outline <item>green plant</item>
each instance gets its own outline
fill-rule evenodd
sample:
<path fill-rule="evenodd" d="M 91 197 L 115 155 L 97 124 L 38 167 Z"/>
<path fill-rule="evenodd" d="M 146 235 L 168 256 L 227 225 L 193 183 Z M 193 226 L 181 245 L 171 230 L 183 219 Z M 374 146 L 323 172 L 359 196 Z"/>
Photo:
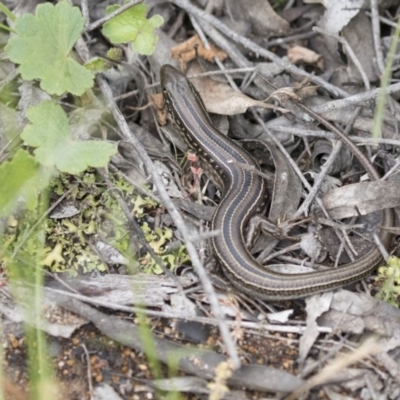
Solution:
<path fill-rule="evenodd" d="M 75 60 L 71 52 L 72 48 L 82 33 L 85 22 L 78 7 L 71 7 L 66 1 L 62 1 L 55 6 L 49 3 L 41 4 L 37 6 L 35 15 L 26 13 L 21 17 L 16 19 L 14 28 L 16 35 L 9 40 L 5 50 L 12 61 L 20 65 L 19 71 L 23 79 L 28 80 L 39 79 L 41 83 L 41 88 L 51 94 L 61 95 L 66 92 L 80 96 L 88 89 L 92 87 L 94 78 L 93 74 L 86 69 Z"/>
<path fill-rule="evenodd" d="M 72 48 L 84 30 L 84 19 L 79 9 L 71 6 L 65 1 L 61 1 L 55 6 L 49 3 L 41 4 L 37 6 L 35 15 L 26 14 L 16 19 L 3 4 L 1 9 L 15 22 L 15 36 L 10 38 L 4 50 L 12 61 L 20 65 L 19 71 L 23 79 L 40 81 L 41 88 L 50 94 L 61 95 L 67 92 L 77 96 L 82 95 L 94 85 L 94 75 L 76 60 Z M 0 204 L 0 217 L 10 214 L 13 210 L 12 204 L 16 203 L 15 198 L 22 198 L 27 206 L 34 206 L 34 198 L 49 181 L 48 177 L 55 173 L 52 168 L 45 170 L 39 166 L 55 167 L 60 171 L 78 175 L 89 166 L 104 167 L 116 150 L 110 143 L 99 141 L 82 141 L 71 132 L 65 112 L 52 99 L 28 110 L 28 117 L 32 124 L 25 127 L 21 135 L 26 144 L 35 148 L 35 162 L 25 150 L 19 150 L 14 159 L 0 170 L 0 182 L 5 183 L 11 172 L 15 178 L 14 184 L 3 192 Z M 139 4 L 107 22 L 104 28 L 112 42 L 123 43 L 120 34 L 135 25 L 135 36 L 126 37 L 126 41 L 133 41 L 132 45 L 147 54 L 151 52 L 157 39 L 152 32 L 163 23 L 162 18 L 158 16 L 146 19 L 146 7 Z M 107 12 L 112 12 L 117 6 L 110 6 Z M 21 173 L 28 169 L 30 173 Z"/>
<path fill-rule="evenodd" d="M 32 124 L 27 125 L 21 134 L 21 137 L 27 145 L 35 148 L 34 152 L 35 158 L 41 165 L 48 167 L 56 167 L 58 171 L 73 174 L 78 174 L 90 167 L 104 167 L 108 164 L 110 157 L 116 153 L 115 145 L 102 141 L 88 140 L 82 141 L 72 135 L 67 116 L 61 107 L 51 101 L 43 101 L 39 106 L 31 107 L 28 111 L 28 117 Z"/>
<path fill-rule="evenodd" d="M 40 97 L 48 99 L 28 108 L 27 117 L 30 122 L 20 129 L 16 127 L 15 97 L 11 96 L 10 84 L 2 86 L 0 96 L 0 116 L 5 127 L 6 136 L 14 145 L 0 150 L 3 157 L 0 167 L 0 217 L 6 222 L 0 234 L 0 251 L 2 267 L 6 267 L 11 281 L 15 283 L 15 294 L 19 301 L 33 303 L 26 327 L 26 332 L 30 370 L 31 399 L 56 398 L 54 393 L 55 383 L 52 370 L 46 356 L 47 352 L 44 334 L 35 327 L 41 317 L 43 265 L 53 271 L 67 271 L 77 273 L 72 260 L 84 270 L 105 269 L 104 262 L 90 250 L 89 239 L 99 232 L 122 252 L 128 254 L 130 250 L 125 218 L 117 203 L 107 191 L 99 176 L 88 167 L 106 167 L 112 155 L 116 154 L 115 144 L 102 140 L 83 140 L 80 133 L 94 123 L 83 121 L 81 126 L 75 122 L 81 116 L 90 113 L 95 116 L 96 124 L 101 125 L 101 117 L 107 110 L 91 91 L 95 82 L 95 73 L 111 67 L 111 62 L 97 58 L 83 65 L 73 49 L 85 30 L 85 21 L 79 8 L 71 6 L 68 1 L 64 0 L 54 5 L 49 2 L 38 5 L 34 14 L 26 14 L 18 18 L 1 2 L 0 9 L 11 21 L 12 26 L 0 25 L 5 32 L 12 32 L 4 49 L 5 54 L 12 63 L 18 64 L 18 71 L 23 81 L 33 81 L 33 88 L 37 81 L 41 89 L 48 94 Z M 113 43 L 116 36 L 128 27 L 136 26 L 135 36 L 126 38 L 139 53 L 149 54 L 153 51 L 157 38 L 152 31 L 164 22 L 158 15 L 146 20 L 146 8 L 140 4 L 134 11 L 130 9 L 107 22 L 108 39 Z M 60 196 L 67 192 L 67 199 L 80 202 L 82 212 L 77 216 L 60 220 L 47 219 L 49 192 Z M 158 207 L 155 203 L 133 194 L 131 204 L 137 214 L 144 213 L 143 207 Z M 33 288 L 27 297 L 19 291 L 17 283 L 23 281 Z M 120 49 L 111 48 L 107 55 L 110 59 L 119 61 L 122 55 Z M 117 178 L 116 184 L 132 195 L 133 189 Z M 115 222 L 109 231 L 101 225 L 106 217 Z M 60 99 L 79 109 L 67 113 L 68 107 L 61 107 Z M 12 81 L 14 92 L 20 82 Z M 72 246 L 71 236 L 76 240 L 76 246 Z M 117 6 L 108 9 L 107 13 L 112 12 Z"/>
<path fill-rule="evenodd" d="M 160 27 L 164 22 L 162 16 L 156 15 L 146 20 L 147 8 L 145 4 L 141 3 L 122 13 L 104 24 L 102 32 L 113 44 L 124 43 L 130 42 L 133 49 L 134 50 L 141 54 L 150 55 L 154 52 L 158 37 L 154 34 L 154 30 Z M 117 10 L 120 6 L 116 5 L 112 5 L 106 8 L 106 14 L 109 14 Z"/>
<path fill-rule="evenodd" d="M 378 271 L 377 281 L 381 283 L 381 287 L 376 296 L 380 299 L 396 307 L 399 307 L 400 293 L 400 260 L 396 257 L 390 257 L 386 265 L 379 268 Z"/>

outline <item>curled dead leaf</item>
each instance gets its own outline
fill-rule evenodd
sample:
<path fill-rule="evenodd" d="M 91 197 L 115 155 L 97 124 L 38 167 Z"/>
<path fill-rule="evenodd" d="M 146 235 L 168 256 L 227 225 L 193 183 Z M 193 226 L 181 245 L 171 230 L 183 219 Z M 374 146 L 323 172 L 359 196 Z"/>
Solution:
<path fill-rule="evenodd" d="M 266 100 L 273 98 L 279 101 L 279 103 L 283 103 L 288 100 L 292 100 L 296 101 L 301 102 L 310 97 L 314 95 L 314 94 L 319 87 L 314 85 L 308 86 L 308 81 L 304 81 L 295 87 L 286 87 L 280 88 L 273 92 Z"/>
<path fill-rule="evenodd" d="M 314 95 L 319 86 L 312 85 L 310 86 L 306 86 L 301 88 L 296 91 L 296 94 L 299 100 L 302 101 Z"/>
<path fill-rule="evenodd" d="M 323 60 L 321 55 L 307 48 L 300 46 L 296 45 L 288 49 L 288 57 L 290 61 L 295 64 L 303 63 L 308 64 L 314 64 L 317 68 L 323 69 Z"/>
<path fill-rule="evenodd" d="M 158 120 L 161 126 L 165 125 L 167 122 L 167 114 L 164 108 L 164 103 L 163 96 L 160 92 L 159 94 L 150 95 L 150 98 L 154 105 L 157 111 L 157 114 Z"/>
<path fill-rule="evenodd" d="M 278 89 L 271 94 L 267 99 L 268 100 L 272 98 L 278 100 L 279 103 L 283 103 L 288 100 L 293 100 L 300 101 L 300 100 L 297 95 L 294 88 L 289 87 L 286 87 Z"/>
<path fill-rule="evenodd" d="M 215 57 L 221 61 L 226 60 L 227 54 L 221 50 L 217 49 L 216 47 L 211 44 L 209 49 L 206 48 L 198 36 L 196 35 L 182 43 L 179 44 L 171 49 L 171 57 L 179 61 L 181 70 L 184 71 L 186 70 L 187 63 L 195 59 L 199 56 L 210 62 L 214 62 Z"/>

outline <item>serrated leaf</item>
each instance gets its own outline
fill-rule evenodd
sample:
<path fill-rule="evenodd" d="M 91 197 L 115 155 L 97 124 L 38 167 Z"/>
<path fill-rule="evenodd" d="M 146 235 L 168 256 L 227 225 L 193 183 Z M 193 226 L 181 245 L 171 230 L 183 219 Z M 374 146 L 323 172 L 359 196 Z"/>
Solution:
<path fill-rule="evenodd" d="M 14 28 L 17 34 L 9 40 L 5 50 L 13 62 L 20 64 L 20 71 L 22 78 L 28 80 L 41 79 L 40 87 L 51 94 L 62 95 L 65 91 L 77 95 L 82 95 L 88 88 L 92 87 L 94 78 L 93 74 L 69 56 L 73 46 L 83 31 L 84 21 L 79 8 L 70 6 L 66 1 L 62 1 L 55 6 L 49 3 L 41 4 L 37 6 L 35 15 L 31 14 L 25 14 L 16 20 Z"/>
<path fill-rule="evenodd" d="M 19 149 L 14 156 L 12 160 L 4 163 L 0 167 L 0 186 L 1 190 L 0 203 L 0 218 L 9 215 L 14 212 L 18 205 L 25 204 L 27 209 L 31 209 L 35 208 L 37 204 L 38 192 L 43 189 L 49 184 L 50 176 L 50 171 L 42 168 L 38 162 L 23 149 Z"/>
<path fill-rule="evenodd" d="M 111 144 L 106 142 L 90 140 L 84 141 L 77 140 L 72 137 L 70 128 L 66 114 L 60 106 L 50 101 L 44 101 L 38 106 L 29 108 L 27 115 L 32 124 L 25 127 L 20 137 L 30 146 L 37 148 L 34 152 L 36 160 L 42 164 L 48 166 L 56 166 L 59 171 L 73 174 L 77 174 L 85 170 L 88 166 L 95 167 L 105 167 L 109 161 L 110 157 L 116 153 L 115 147 Z"/>
<path fill-rule="evenodd" d="M 145 4 L 141 3 L 120 14 L 104 24 L 102 32 L 113 44 L 126 43 L 131 42 L 132 48 L 142 55 L 150 55 L 154 52 L 158 37 L 154 34 L 154 30 L 160 27 L 164 22 L 163 18 L 159 15 L 153 15 L 150 19 L 146 19 L 147 7 Z M 106 14 L 109 14 L 120 7 L 117 5 L 107 7 Z"/>

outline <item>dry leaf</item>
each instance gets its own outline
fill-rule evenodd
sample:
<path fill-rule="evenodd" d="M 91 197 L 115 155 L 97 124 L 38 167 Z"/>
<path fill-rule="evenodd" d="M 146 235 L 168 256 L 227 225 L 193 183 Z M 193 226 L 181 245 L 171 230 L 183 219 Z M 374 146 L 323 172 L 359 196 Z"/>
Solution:
<path fill-rule="evenodd" d="M 248 21 L 251 23 L 253 33 L 258 36 L 265 38 L 273 36 L 278 36 L 287 34 L 291 30 L 289 23 L 279 15 L 267 0 L 243 0 L 232 3 L 235 7 L 229 6 L 230 12 L 233 16 L 233 19 Z"/>
<path fill-rule="evenodd" d="M 240 92 L 234 90 L 231 86 L 226 83 L 218 82 L 207 77 L 202 77 L 198 78 L 192 78 L 191 81 L 199 92 L 208 112 L 223 115 L 234 115 L 246 112 L 249 107 L 254 107 L 271 108 L 283 112 L 287 112 L 287 109 L 280 108 L 267 103 L 255 100 L 247 96 Z M 201 72 L 198 66 L 192 65 L 188 74 L 196 74 Z"/>
<path fill-rule="evenodd" d="M 323 69 L 323 60 L 321 55 L 307 48 L 300 46 L 296 45 L 288 49 L 288 55 L 289 61 L 295 64 L 303 63 L 310 64 L 315 64 L 318 68 Z"/>
<path fill-rule="evenodd" d="M 314 95 L 319 86 L 311 85 L 313 86 L 308 86 L 310 80 L 306 79 L 299 83 L 298 83 L 293 87 L 283 87 L 278 89 L 271 94 L 266 100 L 266 101 L 272 98 L 278 100 L 281 104 L 288 100 L 292 100 L 302 102 L 306 99 Z"/>
<path fill-rule="evenodd" d="M 360 215 L 364 215 L 387 208 L 394 208 L 400 206 L 400 198 L 398 195 L 400 188 L 400 181 L 374 181 L 372 182 L 361 182 L 347 185 L 343 187 L 335 189 L 327 193 L 323 197 L 323 203 L 332 218 L 341 219 Z"/>
<path fill-rule="evenodd" d="M 316 340 L 319 335 L 317 319 L 324 313 L 330 309 L 331 301 L 332 303 L 333 292 L 328 292 L 326 293 L 318 294 L 313 296 L 306 299 L 307 322 L 305 331 L 300 339 L 299 348 L 299 357 L 302 363 L 303 363 Z"/>
<path fill-rule="evenodd" d="M 313 86 L 306 86 L 301 88 L 296 91 L 295 92 L 300 102 L 301 102 L 310 97 L 314 95 L 319 86 L 311 85 Z"/>
<path fill-rule="evenodd" d="M 167 122 L 167 114 L 165 109 L 164 108 L 164 103 L 163 96 L 160 92 L 159 94 L 155 94 L 150 96 L 150 98 L 156 108 L 157 112 L 158 120 L 161 126 L 164 126 Z"/>
<path fill-rule="evenodd" d="M 267 99 L 268 100 L 272 98 L 278 100 L 280 103 L 284 103 L 285 101 L 290 100 L 300 101 L 300 99 L 297 95 L 294 88 L 288 87 L 285 87 L 278 89 L 271 94 Z"/>
<path fill-rule="evenodd" d="M 221 50 L 210 44 L 210 49 L 206 49 L 199 37 L 196 35 L 184 42 L 179 44 L 171 49 L 171 57 L 179 61 L 181 70 L 184 71 L 186 70 L 187 63 L 195 59 L 199 56 L 210 62 L 214 62 L 215 57 L 222 61 L 227 57 L 227 54 Z"/>

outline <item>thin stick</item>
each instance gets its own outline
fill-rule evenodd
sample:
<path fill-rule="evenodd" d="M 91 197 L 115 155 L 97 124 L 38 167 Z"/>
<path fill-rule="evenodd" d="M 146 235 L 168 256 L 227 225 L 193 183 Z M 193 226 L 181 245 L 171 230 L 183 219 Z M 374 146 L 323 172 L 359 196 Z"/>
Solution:
<path fill-rule="evenodd" d="M 380 347 L 375 340 L 366 340 L 359 348 L 350 354 L 337 356 L 336 359 L 326 366 L 317 374 L 313 377 L 304 385 L 289 395 L 285 400 L 295 400 L 314 387 L 322 384 L 327 381 L 341 371 L 353 364 L 372 354 L 376 353 L 381 350 Z"/>
<path fill-rule="evenodd" d="M 400 92 L 400 83 L 396 83 L 388 86 L 384 88 L 378 88 L 368 91 L 357 94 L 343 99 L 330 101 L 322 105 L 312 107 L 312 110 L 317 113 L 320 114 L 349 107 L 349 106 L 356 105 L 367 102 L 371 100 L 375 100 L 381 92 L 387 95 L 396 93 Z"/>
<path fill-rule="evenodd" d="M 382 75 L 385 69 L 384 60 L 381 44 L 380 24 L 379 17 L 378 3 L 377 0 L 370 0 L 371 8 L 371 15 L 372 29 L 374 45 L 376 57 L 377 66 L 379 71 L 379 75 Z"/>
<path fill-rule="evenodd" d="M 87 375 L 89 390 L 90 398 L 91 400 L 94 398 L 93 393 L 93 388 L 91 372 L 90 357 L 88 350 L 85 344 L 83 343 L 82 342 L 81 346 L 83 349 L 86 357 L 87 363 Z"/>

